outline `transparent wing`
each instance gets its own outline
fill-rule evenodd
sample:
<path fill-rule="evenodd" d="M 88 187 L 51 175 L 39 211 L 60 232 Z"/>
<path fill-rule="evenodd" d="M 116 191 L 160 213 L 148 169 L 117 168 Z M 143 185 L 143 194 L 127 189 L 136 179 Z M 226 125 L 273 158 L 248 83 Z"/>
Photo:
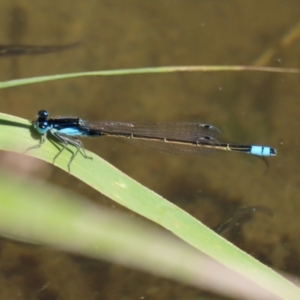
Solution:
<path fill-rule="evenodd" d="M 217 136 L 220 134 L 220 130 L 218 128 L 208 124 L 194 123 L 161 123 L 139 124 L 135 123 L 113 122 L 84 122 L 87 127 L 91 129 L 99 131 L 104 134 L 121 135 L 136 137 L 149 137 L 176 140 L 186 142 L 201 142 L 206 139 L 208 140 Z"/>

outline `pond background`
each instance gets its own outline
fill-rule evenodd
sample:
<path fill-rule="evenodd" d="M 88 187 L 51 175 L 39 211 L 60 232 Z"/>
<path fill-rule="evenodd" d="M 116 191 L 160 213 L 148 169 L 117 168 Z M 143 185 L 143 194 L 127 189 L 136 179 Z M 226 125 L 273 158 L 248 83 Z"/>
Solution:
<path fill-rule="evenodd" d="M 83 140 L 85 147 L 99 155 L 130 176 L 187 211 L 208 226 L 213 227 L 230 217 L 241 208 L 261 205 L 273 212 L 273 217 L 259 213 L 228 237 L 239 247 L 273 268 L 299 276 L 300 264 L 299 213 L 300 209 L 299 142 L 295 133 L 300 126 L 299 75 L 249 72 L 220 72 L 214 73 L 159 74 L 74 79 L 0 90 L 1 111 L 32 120 L 39 109 L 48 109 L 51 115 L 79 116 L 88 120 L 113 120 L 135 122 L 200 122 L 216 125 L 222 132 L 222 140 L 235 143 L 268 145 L 278 149 L 278 155 L 268 159 L 268 167 L 263 160 L 249 155 L 233 153 L 218 153 L 208 156 L 173 156 L 132 147 L 110 139 Z M 177 65 L 261 65 L 299 68 L 300 39 L 299 26 L 300 5 L 298 1 L 195 1 L 146 0 L 90 1 L 13 1 L 1 0 L 0 5 L 0 44 L 59 45 L 80 41 L 82 45 L 66 51 L 43 55 L 1 58 L 0 80 L 82 71 Z M 110 263 L 96 261 L 51 250 L 3 240 L 1 244 L 0 281 L 2 299 L 144 299 L 197 299 L 208 294 L 181 284 Z M 45 164 L 46 171 L 38 176 L 87 196 L 93 201 L 120 210 L 126 210 L 50 164 Z"/>

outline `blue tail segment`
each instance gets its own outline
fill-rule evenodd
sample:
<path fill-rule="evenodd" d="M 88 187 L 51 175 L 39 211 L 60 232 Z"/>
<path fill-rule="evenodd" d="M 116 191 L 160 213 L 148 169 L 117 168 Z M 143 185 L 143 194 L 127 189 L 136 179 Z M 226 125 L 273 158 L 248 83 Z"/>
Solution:
<path fill-rule="evenodd" d="M 242 145 L 224 144 L 220 144 L 218 147 L 218 149 L 223 150 L 225 150 L 237 152 L 241 152 L 259 156 L 274 156 L 277 154 L 277 150 L 268 146 L 250 145 Z"/>
<path fill-rule="evenodd" d="M 262 146 L 252 145 L 249 153 L 254 155 L 263 156 L 275 156 L 277 153 L 276 149 L 266 146 Z"/>

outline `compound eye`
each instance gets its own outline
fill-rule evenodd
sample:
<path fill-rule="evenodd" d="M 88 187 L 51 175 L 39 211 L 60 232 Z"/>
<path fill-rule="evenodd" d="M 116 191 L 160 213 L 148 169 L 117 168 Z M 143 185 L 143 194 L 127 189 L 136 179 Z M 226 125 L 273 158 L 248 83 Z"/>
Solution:
<path fill-rule="evenodd" d="M 40 110 L 38 113 L 38 117 L 41 118 L 47 118 L 48 116 L 48 112 L 45 110 Z"/>
<path fill-rule="evenodd" d="M 42 129 L 44 129 L 48 127 L 48 122 L 44 121 L 46 122 L 40 122 L 39 127 Z"/>
<path fill-rule="evenodd" d="M 37 131 L 42 134 L 46 133 L 50 128 L 49 123 L 46 121 L 42 121 L 38 122 L 34 122 L 36 123 L 34 125 Z"/>

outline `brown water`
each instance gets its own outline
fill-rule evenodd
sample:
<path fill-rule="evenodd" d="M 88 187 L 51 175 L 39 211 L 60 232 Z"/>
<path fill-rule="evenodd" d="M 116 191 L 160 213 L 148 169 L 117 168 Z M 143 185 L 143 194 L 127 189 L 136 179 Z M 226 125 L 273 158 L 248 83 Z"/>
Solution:
<path fill-rule="evenodd" d="M 254 156 L 230 153 L 218 153 L 212 156 L 198 157 L 177 157 L 134 148 L 109 140 L 85 140 L 85 146 L 103 157 L 126 173 L 181 207 L 212 228 L 231 215 L 240 207 L 263 205 L 273 211 L 274 218 L 259 213 L 231 238 L 241 248 L 272 267 L 298 276 L 300 272 L 299 256 L 300 252 L 299 223 L 300 202 L 299 197 L 299 146 L 296 133 L 300 125 L 299 76 L 286 74 L 238 73 L 203 73 L 129 76 L 104 78 L 88 78 L 46 83 L 0 91 L 1 111 L 32 120 L 39 109 L 47 109 L 51 114 L 76 115 L 92 120 L 149 121 L 190 121 L 210 123 L 222 129 L 224 140 L 244 144 L 264 144 L 278 148 L 278 156 L 268 159 L 269 166 Z M 158 0 L 154 1 L 73 1 L 11 1 L 0 0 L 0 44 L 22 44 L 56 45 L 82 41 L 82 46 L 66 51 L 47 55 L 1 58 L 0 80 L 79 71 L 174 65 L 227 65 L 234 64 L 253 65 L 266 53 L 273 53 L 265 62 L 266 66 L 299 67 L 300 42 L 297 37 L 288 39 L 287 34 L 296 26 L 299 19 L 299 1 L 195 1 Z M 3 241 L 1 245 L 0 299 L 143 299 L 200 299 L 201 291 L 164 279 L 105 262 L 97 262 L 48 250 Z M 51 175 L 49 179 L 88 196 L 92 200 L 111 207 L 115 204 L 51 165 L 46 165 Z"/>

